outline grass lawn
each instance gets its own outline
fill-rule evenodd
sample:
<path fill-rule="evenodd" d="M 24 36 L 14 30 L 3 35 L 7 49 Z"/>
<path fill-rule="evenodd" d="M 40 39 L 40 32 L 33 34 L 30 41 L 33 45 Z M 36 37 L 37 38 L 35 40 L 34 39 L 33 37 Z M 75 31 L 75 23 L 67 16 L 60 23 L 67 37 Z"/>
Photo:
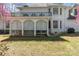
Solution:
<path fill-rule="evenodd" d="M 5 53 L 5 55 L 12 56 L 30 56 L 28 55 L 33 56 L 66 56 L 79 55 L 79 38 L 78 34 L 77 37 L 74 33 L 74 35 L 64 35 L 52 37 L 11 37 L 7 35 L 0 35 L 1 40 L 4 40 L 5 38 L 5 41 L 1 42 L 0 43 L 5 44 L 6 44 L 6 45 L 8 49 Z"/>

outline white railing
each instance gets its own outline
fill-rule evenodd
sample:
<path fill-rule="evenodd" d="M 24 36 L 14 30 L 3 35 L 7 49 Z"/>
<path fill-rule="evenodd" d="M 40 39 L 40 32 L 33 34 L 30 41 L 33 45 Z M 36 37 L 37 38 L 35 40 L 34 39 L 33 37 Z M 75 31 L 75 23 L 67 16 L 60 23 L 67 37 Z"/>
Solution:
<path fill-rule="evenodd" d="M 15 12 L 17 13 L 12 13 L 12 16 L 52 16 L 52 13 L 50 12 Z"/>

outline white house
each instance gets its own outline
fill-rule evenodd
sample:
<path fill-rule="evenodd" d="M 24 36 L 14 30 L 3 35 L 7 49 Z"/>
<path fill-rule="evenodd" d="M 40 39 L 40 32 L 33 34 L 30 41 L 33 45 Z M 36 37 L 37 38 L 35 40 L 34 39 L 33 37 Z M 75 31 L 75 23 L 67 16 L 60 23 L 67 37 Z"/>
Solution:
<path fill-rule="evenodd" d="M 70 12 L 69 12 L 72 7 L 65 6 L 62 4 L 49 4 L 46 6 L 35 6 L 25 7 L 27 6 L 20 7 L 16 7 L 21 11 L 14 13 L 12 13 L 12 17 L 9 17 L 10 20 L 8 25 L 10 26 L 5 26 L 7 25 L 5 21 L 4 22 L 2 18 L 0 21 L 0 30 L 5 30 L 3 31 L 8 30 L 9 30 L 9 34 L 12 35 L 17 35 L 28 36 L 32 36 L 45 35 L 50 36 L 52 34 L 63 32 L 67 32 L 68 28 L 74 28 L 75 30 L 75 32 L 79 32 L 79 25 L 77 22 L 76 24 L 76 19 L 74 17 L 70 17 L 69 19 Z M 76 10 L 74 7 L 73 10 Z"/>

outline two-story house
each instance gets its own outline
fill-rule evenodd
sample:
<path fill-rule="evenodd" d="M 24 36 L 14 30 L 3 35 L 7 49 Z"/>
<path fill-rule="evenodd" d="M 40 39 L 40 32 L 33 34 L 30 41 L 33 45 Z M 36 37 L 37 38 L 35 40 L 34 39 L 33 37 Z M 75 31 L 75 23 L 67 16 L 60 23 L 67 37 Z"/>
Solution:
<path fill-rule="evenodd" d="M 59 33 L 63 32 L 67 32 L 68 28 L 72 28 L 76 31 L 74 32 L 79 32 L 79 25 L 76 21 L 76 18 L 74 16 L 70 16 L 74 14 L 71 13 L 73 8 L 73 11 L 76 11 L 76 9 L 69 6 L 65 6 L 62 4 L 49 4 L 46 6 L 29 6 L 31 7 L 25 6 L 21 7 L 17 7 L 20 11 L 13 13 L 12 12 L 12 16 L 8 18 L 10 19 L 8 26 L 9 24 L 9 28 L 8 28 L 10 36 L 11 35 L 15 35 L 30 36 L 35 36 L 44 35 L 51 36 L 49 35 Z M 1 25 L 2 21 L 0 24 L 0 30 L 2 25 L 2 23 Z M 6 30 L 6 25 L 4 26 L 5 27 L 4 30 Z M 5 23 L 6 24 L 6 21 Z"/>

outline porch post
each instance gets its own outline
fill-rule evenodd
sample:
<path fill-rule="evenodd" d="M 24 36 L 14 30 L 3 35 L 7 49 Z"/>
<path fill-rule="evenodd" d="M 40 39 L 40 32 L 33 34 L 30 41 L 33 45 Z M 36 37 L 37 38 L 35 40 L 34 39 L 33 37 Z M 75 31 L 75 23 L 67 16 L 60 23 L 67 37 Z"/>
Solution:
<path fill-rule="evenodd" d="M 9 26 L 9 34 L 11 35 L 12 34 L 11 31 L 11 21 L 10 19 Z"/>
<path fill-rule="evenodd" d="M 34 36 L 36 36 L 36 21 L 34 21 Z"/>
<path fill-rule="evenodd" d="M 22 21 L 22 37 L 24 34 L 23 23 Z"/>
<path fill-rule="evenodd" d="M 49 25 L 48 27 L 49 22 L 47 20 L 47 36 L 49 36 L 49 27 L 48 29 Z"/>

